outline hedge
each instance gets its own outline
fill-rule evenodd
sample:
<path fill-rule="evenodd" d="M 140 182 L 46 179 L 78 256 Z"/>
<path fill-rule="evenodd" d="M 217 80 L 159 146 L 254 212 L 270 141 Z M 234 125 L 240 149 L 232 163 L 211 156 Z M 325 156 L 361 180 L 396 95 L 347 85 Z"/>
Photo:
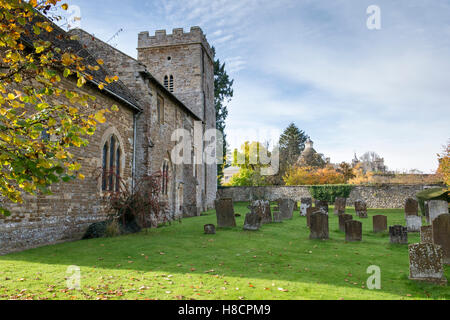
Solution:
<path fill-rule="evenodd" d="M 326 201 L 330 203 L 334 203 L 336 198 L 340 197 L 343 198 L 349 198 L 351 192 L 354 187 L 353 185 L 317 185 L 308 187 L 310 193 L 313 198 L 317 200 Z"/>

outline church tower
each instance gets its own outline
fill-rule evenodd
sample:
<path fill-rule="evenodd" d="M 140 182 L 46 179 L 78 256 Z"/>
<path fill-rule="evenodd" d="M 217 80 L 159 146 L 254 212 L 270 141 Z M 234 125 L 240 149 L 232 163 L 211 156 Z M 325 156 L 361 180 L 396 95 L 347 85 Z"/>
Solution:
<path fill-rule="evenodd" d="M 159 30 L 152 36 L 147 32 L 141 32 L 138 37 L 138 59 L 156 79 L 178 98 L 189 109 L 202 120 L 203 131 L 216 128 L 216 118 L 214 102 L 214 54 L 201 28 L 193 26 L 188 33 L 181 28 L 173 29 L 172 34 L 167 34 L 165 30 Z M 217 165 L 198 164 L 198 171 L 197 180 L 199 187 L 198 203 L 203 203 L 204 209 L 213 207 L 217 189 Z M 203 145 L 198 147 L 203 151 Z"/>

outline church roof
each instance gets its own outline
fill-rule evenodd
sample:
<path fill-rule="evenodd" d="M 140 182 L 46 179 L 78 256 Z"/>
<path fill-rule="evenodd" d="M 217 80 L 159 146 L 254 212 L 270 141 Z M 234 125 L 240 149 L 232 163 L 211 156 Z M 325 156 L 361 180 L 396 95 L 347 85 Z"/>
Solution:
<path fill-rule="evenodd" d="M 105 83 L 105 78 L 113 76 L 105 67 L 98 64 L 96 59 L 93 56 L 79 41 L 71 40 L 69 34 L 42 15 L 38 13 L 33 22 L 42 22 L 47 21 L 52 24 L 53 31 L 49 32 L 42 30 L 39 35 L 35 34 L 33 30 L 33 24 L 27 24 L 26 27 L 27 32 L 23 33 L 21 39 L 26 45 L 33 47 L 33 42 L 38 40 L 49 41 L 56 47 L 60 48 L 64 52 L 71 52 L 82 58 L 86 65 L 98 66 L 100 70 L 90 70 L 86 69 L 86 72 L 92 76 L 93 80 L 85 79 L 95 86 L 100 91 L 110 95 L 115 99 L 127 105 L 136 111 L 140 112 L 142 109 L 131 91 L 120 80 L 107 84 L 102 91 L 97 87 L 101 83 Z"/>

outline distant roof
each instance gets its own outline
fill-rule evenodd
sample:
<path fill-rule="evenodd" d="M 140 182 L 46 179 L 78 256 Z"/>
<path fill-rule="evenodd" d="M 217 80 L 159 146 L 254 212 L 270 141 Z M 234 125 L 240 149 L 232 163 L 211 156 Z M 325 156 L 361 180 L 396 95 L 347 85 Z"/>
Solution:
<path fill-rule="evenodd" d="M 32 22 L 42 22 L 47 21 L 52 23 L 53 31 L 49 32 L 43 29 L 39 35 L 35 34 L 32 28 L 34 23 L 25 25 L 27 32 L 22 34 L 22 41 L 29 46 L 33 46 L 33 42 L 37 40 L 49 41 L 55 46 L 59 48 L 64 52 L 71 52 L 82 58 L 87 63 L 85 65 L 98 66 L 100 70 L 85 70 L 88 74 L 92 75 L 93 80 L 86 80 L 94 85 L 98 90 L 111 96 L 115 99 L 127 105 L 136 111 L 142 111 L 141 107 L 130 90 L 120 80 L 105 85 L 103 90 L 98 89 L 98 84 L 105 83 L 105 78 L 108 76 L 113 76 L 105 67 L 98 64 L 97 61 L 89 51 L 78 41 L 69 39 L 71 36 L 65 31 L 41 14 L 39 12 Z"/>

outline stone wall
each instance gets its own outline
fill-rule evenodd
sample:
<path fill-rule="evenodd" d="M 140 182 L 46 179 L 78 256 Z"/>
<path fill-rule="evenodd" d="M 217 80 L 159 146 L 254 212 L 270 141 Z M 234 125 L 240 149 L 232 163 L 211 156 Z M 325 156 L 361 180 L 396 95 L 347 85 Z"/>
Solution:
<path fill-rule="evenodd" d="M 397 209 L 404 208 L 405 200 L 410 197 L 414 198 L 417 193 L 427 188 L 436 186 L 414 185 L 365 185 L 361 186 L 357 186 L 353 189 L 347 202 L 347 206 L 353 206 L 356 200 L 361 199 L 367 202 L 368 208 L 393 208 Z M 307 186 L 268 186 L 266 187 L 229 187 L 218 189 L 219 196 L 223 198 L 231 198 L 235 201 L 249 201 L 259 199 L 264 199 L 274 201 L 280 198 L 290 198 L 300 202 L 302 197 L 311 197 Z"/>
<path fill-rule="evenodd" d="M 66 183 L 59 183 L 51 186 L 52 195 L 26 196 L 22 204 L 16 204 L 0 199 L 1 204 L 11 211 L 11 216 L 7 217 L 0 215 L 0 254 L 2 254 L 60 242 L 81 239 L 88 227 L 91 223 L 105 220 L 106 215 L 101 198 L 101 182 L 99 178 L 102 161 L 102 154 L 103 144 L 114 134 L 119 140 L 121 151 L 121 176 L 127 183 L 131 183 L 132 171 L 133 139 L 133 118 L 134 112 L 129 108 L 99 92 L 96 88 L 86 85 L 80 91 L 74 82 L 63 79 L 61 86 L 70 90 L 76 90 L 96 97 L 95 105 L 91 104 L 92 111 L 117 104 L 120 111 L 108 114 L 107 123 L 99 124 L 94 135 L 89 137 L 89 145 L 82 148 L 74 148 L 70 150 L 74 157 L 82 166 L 81 173 L 85 176 L 84 180 L 77 180 Z"/>

